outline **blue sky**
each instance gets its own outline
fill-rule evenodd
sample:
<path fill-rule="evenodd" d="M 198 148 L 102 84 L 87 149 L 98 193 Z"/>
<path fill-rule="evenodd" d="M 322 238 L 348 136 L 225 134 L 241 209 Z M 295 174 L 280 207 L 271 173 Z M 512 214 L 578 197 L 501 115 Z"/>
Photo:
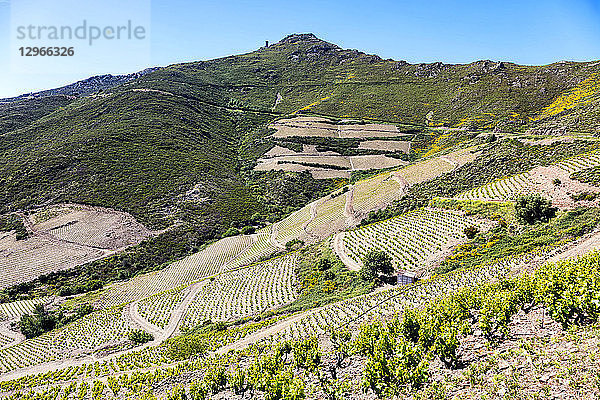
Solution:
<path fill-rule="evenodd" d="M 565 0 L 445 1 L 441 0 L 413 1 L 368 0 L 364 1 L 228 1 L 142 0 L 151 12 L 147 22 L 149 30 L 149 50 L 140 57 L 126 57 L 128 51 L 115 46 L 110 54 L 99 55 L 93 62 L 83 58 L 68 60 L 70 69 L 25 74 L 22 69 L 11 70 L 11 57 L 16 57 L 9 43 L 14 33 L 11 27 L 11 7 L 15 8 L 15 2 L 27 0 L 0 0 L 0 67 L 4 72 L 0 76 L 0 98 L 58 86 L 96 74 L 133 72 L 151 66 L 214 58 L 254 50 L 267 40 L 274 42 L 292 32 L 312 32 L 324 39 L 346 48 L 355 48 L 387 58 L 412 62 L 432 62 L 463 63 L 483 59 L 511 61 L 526 64 L 545 64 L 561 60 L 587 61 L 600 59 L 600 0 Z M 105 19 L 138 18 L 134 11 L 122 7 L 106 7 L 106 1 L 79 0 L 91 18 L 103 12 Z M 61 11 L 54 8 L 55 0 L 30 0 L 46 4 L 38 8 L 39 14 L 51 24 Z"/>

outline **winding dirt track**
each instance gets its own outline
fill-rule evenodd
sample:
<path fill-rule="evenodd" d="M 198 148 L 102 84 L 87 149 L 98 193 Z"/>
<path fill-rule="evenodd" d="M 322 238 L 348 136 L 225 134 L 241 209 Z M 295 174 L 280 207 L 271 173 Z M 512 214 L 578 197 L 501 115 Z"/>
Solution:
<path fill-rule="evenodd" d="M 346 218 L 346 226 L 349 227 L 355 226 L 358 222 L 353 206 L 354 188 L 352 184 L 346 194 L 346 200 L 344 210 L 344 215 Z"/>
<path fill-rule="evenodd" d="M 279 222 L 277 222 L 271 225 L 271 233 L 269 236 L 269 240 L 272 245 L 278 248 L 282 249 L 286 249 L 285 245 L 279 242 L 276 238 L 278 234 Z"/>
<path fill-rule="evenodd" d="M 319 199 L 315 201 L 310 204 L 310 218 L 304 223 L 302 228 L 305 233 L 311 237 L 318 239 L 320 238 L 312 233 L 307 229 L 309 224 L 316 218 L 317 214 L 317 207 L 328 200 L 331 197 L 327 196 L 326 197 Z"/>
<path fill-rule="evenodd" d="M 348 256 L 345 250 L 343 240 L 346 232 L 340 232 L 334 236 L 332 244 L 333 249 L 336 254 L 340 259 L 350 270 L 355 271 L 360 271 L 361 265 Z"/>

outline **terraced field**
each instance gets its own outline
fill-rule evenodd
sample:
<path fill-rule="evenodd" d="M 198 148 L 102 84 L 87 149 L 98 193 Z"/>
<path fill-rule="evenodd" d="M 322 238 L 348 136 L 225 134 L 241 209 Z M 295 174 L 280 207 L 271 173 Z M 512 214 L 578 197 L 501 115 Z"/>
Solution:
<path fill-rule="evenodd" d="M 277 170 L 290 171 L 310 171 L 314 178 L 321 179 L 332 177 L 344 177 L 349 178 L 349 171 L 390 168 L 408 164 L 407 162 L 394 157 L 389 157 L 384 153 L 409 152 L 411 142 L 393 140 L 406 134 L 399 132 L 398 126 L 386 124 L 374 124 L 342 123 L 338 124 L 334 121 L 318 117 L 297 117 L 290 119 L 284 119 L 273 122 L 269 127 L 276 130 L 273 138 L 282 140 L 288 138 L 331 138 L 333 147 L 328 151 L 317 151 L 315 145 L 303 144 L 301 152 L 295 152 L 278 145 L 262 157 L 254 169 L 261 171 Z M 358 146 L 353 153 L 347 153 L 335 147 L 335 139 L 358 139 Z M 364 154 L 364 150 L 373 150 L 369 154 Z M 381 138 L 390 138 L 382 141 Z"/>
<path fill-rule="evenodd" d="M 265 231 L 253 235 L 241 235 L 222 239 L 210 245 L 203 250 L 171 264 L 163 270 L 135 277 L 127 282 L 113 285 L 103 292 L 95 301 L 98 306 L 107 307 L 126 303 L 145 298 L 164 291 L 194 282 L 206 277 L 222 272 L 228 263 L 239 262 L 245 260 L 255 260 L 263 254 L 264 249 L 269 247 L 268 242 L 268 235 Z"/>
<path fill-rule="evenodd" d="M 317 206 L 315 216 L 306 226 L 306 231 L 311 235 L 318 238 L 323 238 L 339 230 L 344 229 L 345 223 L 344 211 L 347 198 L 345 194 L 341 194 L 332 198 L 329 198 Z"/>
<path fill-rule="evenodd" d="M 50 206 L 22 219 L 30 232 L 30 237 L 25 240 L 17 240 L 14 234 L 0 234 L 0 289 L 24 282 L 30 281 L 41 275 L 74 267 L 109 255 L 128 246 L 136 244 L 153 234 L 128 214 L 108 209 L 69 204 Z"/>
<path fill-rule="evenodd" d="M 231 321 L 265 311 L 292 302 L 297 296 L 295 288 L 296 283 L 295 268 L 297 257 L 293 254 L 261 263 L 235 271 L 222 274 L 218 276 L 205 285 L 202 290 L 190 305 L 182 322 L 183 327 L 193 327 L 206 320 L 219 321 Z"/>
<path fill-rule="evenodd" d="M 269 125 L 269 127 L 277 130 L 273 137 L 279 138 L 294 137 L 320 137 L 343 138 L 353 138 L 394 137 L 405 136 L 406 134 L 399 132 L 397 126 L 386 124 L 341 124 L 337 125 L 328 119 L 320 117 L 297 117 L 290 119 L 283 119 L 276 121 Z"/>
<path fill-rule="evenodd" d="M 114 250 L 137 243 L 153 234 L 128 214 L 104 208 L 70 204 L 64 204 L 46 208 L 33 214 L 30 219 L 31 229 L 35 232 L 49 235 L 61 241 L 94 248 Z"/>
<path fill-rule="evenodd" d="M 17 241 L 15 234 L 5 234 L 0 239 L 0 289 L 24 282 L 30 281 L 41 275 L 70 268 L 104 256 L 106 254 L 103 250 L 78 246 L 74 244 L 59 242 L 59 243 L 47 238 L 36 236 L 23 240 Z"/>
<path fill-rule="evenodd" d="M 62 328 L 25 341 L 19 344 L 0 350 L 0 371 L 4 372 L 19 368 L 30 366 L 50 361 L 63 359 L 110 345 L 120 343 L 126 340 L 128 332 L 138 327 L 130 320 L 127 308 L 121 306 L 93 313 L 77 321 Z"/>
<path fill-rule="evenodd" d="M 163 328 L 167 325 L 170 320 L 172 311 L 182 302 L 186 293 L 186 286 L 182 286 L 167 291 L 156 294 L 139 301 L 138 306 L 138 311 L 140 315 L 150 323 L 158 327 Z"/>
<path fill-rule="evenodd" d="M 13 338 L 0 333 L 0 348 L 5 346 L 9 344 L 13 341 Z"/>
<path fill-rule="evenodd" d="M 355 327 L 369 320 L 381 317 L 385 318 L 402 312 L 404 308 L 423 305 L 439 296 L 447 294 L 462 287 L 475 285 L 496 279 L 509 273 L 517 261 L 505 261 L 497 264 L 457 271 L 440 276 L 436 276 L 413 284 L 380 291 L 324 306 L 299 318 L 295 318 L 293 322 L 266 340 L 276 342 L 282 340 L 306 338 L 311 335 L 320 335 L 332 329 Z"/>
<path fill-rule="evenodd" d="M 592 152 L 573 157 L 546 167 L 537 167 L 530 171 L 513 176 L 497 180 L 488 184 L 460 194 L 455 198 L 459 199 L 480 200 L 514 200 L 521 195 L 531 193 L 541 193 L 551 198 L 559 205 L 572 203 L 569 198 L 570 194 L 585 190 L 597 191 L 588 185 L 578 184 L 570 179 L 571 174 L 585 169 L 600 165 L 600 153 Z M 552 183 L 555 179 L 559 180 L 560 184 Z"/>
<path fill-rule="evenodd" d="M 465 228 L 472 225 L 476 226 L 481 230 L 486 230 L 492 223 L 465 216 L 459 213 L 445 210 L 425 209 L 419 209 L 391 219 L 373 224 L 343 233 L 343 251 L 356 263 L 360 265 L 362 259 L 369 251 L 376 250 L 384 251 L 392 257 L 396 270 L 423 271 L 432 261 L 439 254 L 450 246 L 466 239 L 463 232 Z"/>
<path fill-rule="evenodd" d="M 21 315 L 28 314 L 32 313 L 34 309 L 36 304 L 43 304 L 48 300 L 45 298 L 36 298 L 38 299 L 22 300 L 9 303 L 0 303 L 0 320 L 5 319 L 12 320 L 19 319 Z"/>

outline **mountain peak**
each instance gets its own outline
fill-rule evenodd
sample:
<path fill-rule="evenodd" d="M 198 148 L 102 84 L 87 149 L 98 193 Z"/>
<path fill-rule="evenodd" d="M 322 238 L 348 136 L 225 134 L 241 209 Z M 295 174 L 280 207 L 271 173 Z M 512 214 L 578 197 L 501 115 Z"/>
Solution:
<path fill-rule="evenodd" d="M 291 44 L 301 42 L 324 42 L 312 33 L 301 33 L 299 34 L 291 34 L 283 38 L 279 43 L 282 44 Z"/>

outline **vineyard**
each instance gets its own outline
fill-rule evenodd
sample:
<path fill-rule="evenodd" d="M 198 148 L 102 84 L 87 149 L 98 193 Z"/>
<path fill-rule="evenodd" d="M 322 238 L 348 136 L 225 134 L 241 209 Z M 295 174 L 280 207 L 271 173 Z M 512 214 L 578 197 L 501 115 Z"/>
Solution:
<path fill-rule="evenodd" d="M 161 292 L 197 281 L 203 278 L 222 272 L 227 264 L 245 258 L 251 260 L 261 255 L 260 247 L 268 247 L 268 238 L 266 234 L 261 233 L 254 235 L 241 235 L 222 239 L 208 246 L 204 249 L 192 255 L 171 264 L 163 270 L 142 275 L 133 278 L 127 282 L 114 284 L 93 300 L 100 306 L 105 307 L 117 305 L 148 297 Z M 251 255 L 247 253 L 250 249 L 252 251 Z"/>
<path fill-rule="evenodd" d="M 188 328 L 196 326 L 206 320 L 219 321 L 231 321 L 266 311 L 291 302 L 297 297 L 296 291 L 295 266 L 298 257 L 292 255 L 277 258 L 235 271 L 221 274 L 208 282 L 190 305 L 183 320 L 183 326 Z"/>
<path fill-rule="evenodd" d="M 170 320 L 173 309 L 184 299 L 186 292 L 185 287 L 180 287 L 156 294 L 146 298 L 138 302 L 138 313 L 149 322 L 157 327 L 164 328 Z"/>
<path fill-rule="evenodd" d="M 1 348 L 9 344 L 14 340 L 13 338 L 3 334 L 0 331 L 0 348 Z"/>
<path fill-rule="evenodd" d="M 346 254 L 356 262 L 360 264 L 363 257 L 372 250 L 380 250 L 390 254 L 397 270 L 423 271 L 435 257 L 450 246 L 466 239 L 464 235 L 464 229 L 470 226 L 477 226 L 481 231 L 490 226 L 489 222 L 462 215 L 456 212 L 422 208 L 391 219 L 373 224 L 344 233 L 343 240 L 343 247 Z"/>
<path fill-rule="evenodd" d="M 534 192 L 546 191 L 548 195 L 552 195 L 551 190 L 553 186 L 548 184 L 557 176 L 547 176 L 548 167 L 538 167 L 530 171 L 513 176 L 497 180 L 488 184 L 468 191 L 456 196 L 457 199 L 482 200 L 513 200 L 522 195 Z M 600 153 L 596 152 L 592 152 L 573 157 L 551 165 L 550 167 L 554 167 L 558 172 L 562 171 L 564 176 L 563 180 L 567 180 L 570 175 L 577 172 L 600 165 Z"/>
<path fill-rule="evenodd" d="M 344 210 L 346 202 L 346 195 L 342 194 L 326 200 L 318 205 L 314 218 L 306 226 L 306 231 L 311 235 L 318 238 L 323 238 L 345 227 L 345 223 Z"/>
<path fill-rule="evenodd" d="M 73 243 L 88 247 L 114 250 L 138 243 L 153 233 L 138 222 L 129 214 L 105 208 L 71 204 L 63 204 L 45 208 L 33 214 L 29 219 L 32 230 L 37 233 L 46 234 L 62 242 Z"/>
<path fill-rule="evenodd" d="M 4 349 L 0 349 L 0 371 L 5 372 L 15 369 L 55 360 L 59 360 L 81 354 L 90 353 L 97 349 L 111 345 L 118 345 L 127 340 L 127 334 L 136 327 L 130 319 L 127 307 L 121 306 L 93 313 L 64 327 Z"/>
<path fill-rule="evenodd" d="M 88 262 L 103 256 L 105 253 L 101 250 L 89 248 L 84 248 L 68 243 L 59 243 L 40 237 L 33 237 L 18 242 L 13 233 L 0 239 L 0 289 L 23 282 L 30 281 L 43 274 L 58 271 Z"/>
<path fill-rule="evenodd" d="M 404 193 L 404 185 L 401 180 L 397 177 L 395 173 L 384 173 L 358 182 L 354 185 L 353 198 L 353 208 L 355 212 L 366 214 L 372 210 L 380 208 L 390 203 L 394 200 L 401 198 Z"/>
<path fill-rule="evenodd" d="M 275 240 L 279 243 L 283 245 L 294 239 L 302 238 L 306 235 L 303 228 L 311 216 L 311 206 L 310 203 L 276 224 L 276 231 Z"/>
<path fill-rule="evenodd" d="M 22 315 L 27 314 L 32 312 L 37 304 L 43 304 L 48 300 L 45 298 L 36 298 L 38 299 L 22 300 L 9 303 L 0 303 L 0 320 L 6 319 L 10 320 L 14 320 L 19 319 Z"/>

